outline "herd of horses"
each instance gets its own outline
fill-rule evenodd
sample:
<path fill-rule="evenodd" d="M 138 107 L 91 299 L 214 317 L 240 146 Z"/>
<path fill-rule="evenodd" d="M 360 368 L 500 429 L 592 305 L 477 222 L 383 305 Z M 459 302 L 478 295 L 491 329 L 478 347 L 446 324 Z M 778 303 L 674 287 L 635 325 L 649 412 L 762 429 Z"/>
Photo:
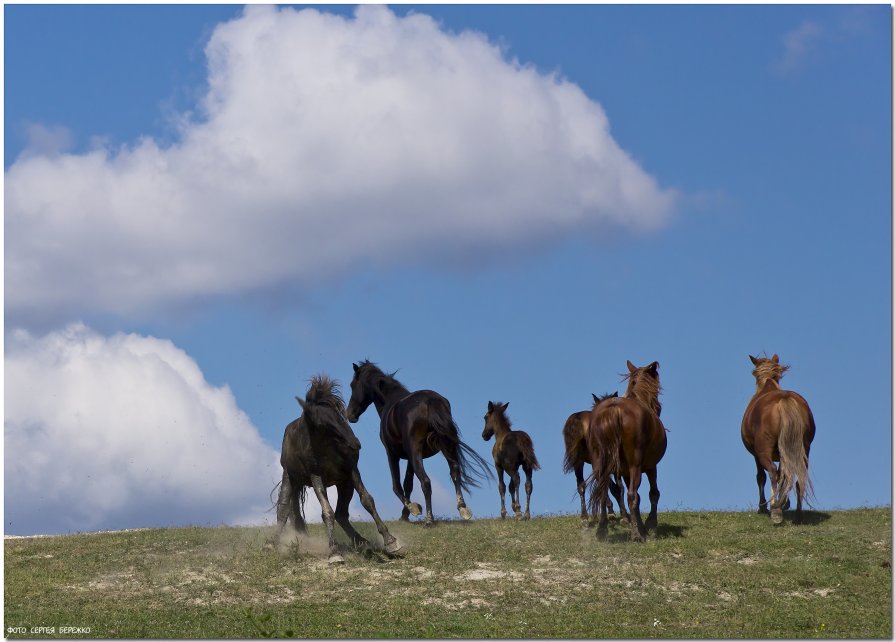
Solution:
<path fill-rule="evenodd" d="M 448 400 L 433 390 L 412 391 L 368 360 L 354 364 L 350 399 L 346 407 L 336 382 L 323 374 L 312 378 L 304 400 L 296 397 L 303 414 L 286 427 L 281 450 L 282 477 L 276 502 L 279 539 L 290 518 L 296 531 L 307 533 L 303 509 L 307 488 L 312 488 L 320 504 L 329 539 L 330 562 L 342 561 L 334 535 L 334 523 L 338 523 L 358 549 L 373 550 L 373 546 L 350 525 L 347 508 L 356 491 L 384 541 L 382 549 L 387 556 L 400 556 L 405 552 L 376 512 L 374 500 L 364 487 L 358 468 L 360 443 L 350 427 L 373 404 L 380 418 L 380 437 L 387 455 L 394 492 L 403 505 L 401 521 L 422 514 L 423 508 L 411 499 L 415 476 L 421 485 L 425 506 L 425 525 L 434 526 L 431 482 L 422 462 L 440 452 L 446 459 L 456 494 L 458 512 L 465 521 L 473 518 L 463 495 L 483 479 L 494 477 L 487 462 L 462 440 Z M 587 527 L 598 518 L 596 537 L 606 539 L 609 513 L 614 513 L 610 492 L 618 507 L 619 519 L 629 522 L 631 540 L 643 541 L 649 529 L 656 529 L 659 494 L 657 470 L 667 448 L 667 431 L 661 420 L 659 362 L 639 367 L 628 361 L 627 388 L 624 395 L 593 396 L 593 408 L 571 414 L 562 429 L 565 446 L 564 472 L 574 472 L 581 501 L 581 520 Z M 750 356 L 757 388 L 744 413 L 741 429 L 743 443 L 756 462 L 760 513 L 769 513 L 773 524 L 781 524 L 791 490 L 795 487 L 797 523 L 802 517 L 802 502 L 813 493 L 808 473 L 808 457 L 816 426 L 808 403 L 798 393 L 781 389 L 780 380 L 788 369 L 775 353 L 771 358 Z M 507 414 L 508 403 L 488 401 L 482 438 L 487 441 L 494 437 L 493 457 L 501 503 L 501 519 L 506 517 L 504 474 L 508 475 L 511 505 L 517 519 L 529 519 L 533 471 L 540 469 L 531 437 L 523 431 L 513 429 Z M 645 522 L 641 519 L 639 487 L 644 473 L 649 483 L 650 512 Z M 338 499 L 334 511 L 327 497 L 326 487 L 336 486 Z M 522 512 L 520 467 L 525 475 L 526 503 Z M 764 498 L 766 477 L 771 481 L 770 500 Z M 398 463 L 407 460 L 403 484 Z M 591 474 L 584 478 L 584 465 L 591 465 Z"/>

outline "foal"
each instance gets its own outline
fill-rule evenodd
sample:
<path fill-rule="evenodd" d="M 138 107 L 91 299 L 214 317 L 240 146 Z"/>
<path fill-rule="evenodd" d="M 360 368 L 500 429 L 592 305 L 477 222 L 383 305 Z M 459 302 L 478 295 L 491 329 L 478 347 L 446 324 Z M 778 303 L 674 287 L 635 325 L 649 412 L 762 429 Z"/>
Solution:
<path fill-rule="evenodd" d="M 492 453 L 498 477 L 502 519 L 506 518 L 507 513 L 504 496 L 506 489 L 502 476 L 506 470 L 510 477 L 510 492 L 512 504 L 516 519 L 530 519 L 530 500 L 533 488 L 531 471 L 540 469 L 530 436 L 524 431 L 512 430 L 510 419 L 505 415 L 508 403 L 493 403 L 489 400 L 482 437 L 486 442 L 495 435 L 495 443 L 492 449 Z M 518 469 L 521 465 L 526 475 L 526 505 L 524 515 L 520 513 L 521 507 L 519 494 L 520 478 Z"/>

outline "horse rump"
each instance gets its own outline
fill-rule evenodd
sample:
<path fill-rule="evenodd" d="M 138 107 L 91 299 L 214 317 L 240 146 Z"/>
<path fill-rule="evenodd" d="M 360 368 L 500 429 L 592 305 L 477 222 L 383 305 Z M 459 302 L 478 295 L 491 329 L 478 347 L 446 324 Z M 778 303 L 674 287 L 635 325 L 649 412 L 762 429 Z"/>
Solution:
<path fill-rule="evenodd" d="M 462 489 L 469 492 L 472 487 L 480 487 L 479 480 L 484 479 L 489 480 L 494 478 L 487 461 L 460 439 L 460 431 L 449 412 L 431 404 L 429 404 L 429 424 L 437 446 L 446 456 L 450 453 L 455 453 L 460 473 L 460 484 Z"/>

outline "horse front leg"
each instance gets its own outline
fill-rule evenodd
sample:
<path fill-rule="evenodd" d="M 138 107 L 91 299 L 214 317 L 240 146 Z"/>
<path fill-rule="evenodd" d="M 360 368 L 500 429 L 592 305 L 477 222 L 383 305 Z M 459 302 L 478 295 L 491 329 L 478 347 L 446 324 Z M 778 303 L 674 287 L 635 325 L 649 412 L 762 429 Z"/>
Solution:
<path fill-rule="evenodd" d="M 337 487 L 338 497 L 335 512 L 335 519 L 349 537 L 356 549 L 367 550 L 370 548 L 370 543 L 356 531 L 350 522 L 348 509 L 355 490 L 352 479 L 341 483 Z"/>
<path fill-rule="evenodd" d="M 426 472 L 421 455 L 418 453 L 412 453 L 410 462 L 413 466 L 414 472 L 419 480 L 424 495 L 425 507 L 426 511 L 425 524 L 428 528 L 435 525 L 434 516 L 432 512 L 432 503 L 431 496 L 432 492 L 430 479 Z"/>
<path fill-rule="evenodd" d="M 501 511 L 500 509 L 501 519 L 505 519 L 507 514 L 505 503 L 506 486 L 504 480 L 504 470 L 500 465 L 495 465 L 498 481 L 498 488 L 500 499 Z"/>
<path fill-rule="evenodd" d="M 649 516 L 645 524 L 647 530 L 657 528 L 657 509 L 660 496 L 660 492 L 657 485 L 657 466 L 647 470 L 646 473 L 650 487 L 649 494 L 651 505 Z"/>
<path fill-rule="evenodd" d="M 412 494 L 414 475 L 413 468 L 408 460 L 408 464 L 406 468 L 403 486 L 403 496 L 409 500 Z M 409 522 L 410 511 L 406 505 L 402 509 L 400 520 L 402 521 Z"/>
<path fill-rule="evenodd" d="M 311 475 L 311 483 L 320 504 L 322 511 L 322 517 L 328 532 L 330 556 L 328 560 L 331 563 L 343 563 L 344 561 L 338 550 L 335 540 L 334 529 L 334 512 L 329 502 L 322 480 L 319 476 Z"/>
<path fill-rule="evenodd" d="M 399 457 L 387 450 L 387 454 L 393 485 L 393 491 L 401 502 L 404 508 L 412 515 L 417 516 L 421 514 L 422 510 L 421 506 L 417 503 L 411 502 L 408 496 L 404 495 L 400 480 Z M 413 469 L 412 462 L 408 459 L 408 475 Z"/>
<path fill-rule="evenodd" d="M 521 485 L 521 481 L 518 468 L 516 468 L 510 471 L 510 491 L 513 511 L 517 520 L 522 518 L 520 497 Z"/>
<path fill-rule="evenodd" d="M 359 495 L 362 505 L 373 518 L 377 529 L 383 539 L 386 554 L 393 557 L 403 556 L 404 550 L 393 535 L 389 531 L 377 512 L 373 498 L 369 493 L 365 487 L 360 476 L 359 470 L 356 467 L 352 472 L 352 478 L 353 484 Z"/>
<path fill-rule="evenodd" d="M 630 467 L 629 475 L 628 494 L 628 507 L 630 515 L 629 520 L 631 532 L 631 540 L 640 542 L 644 541 L 646 534 L 640 511 L 640 498 L 638 490 L 641 482 L 642 472 L 639 466 Z"/>
<path fill-rule="evenodd" d="M 584 480 L 583 471 L 584 463 L 580 463 L 575 465 L 574 469 L 578 493 L 580 497 L 581 509 L 581 516 L 580 514 L 582 529 L 592 525 L 586 506 L 585 497 L 586 486 Z M 596 519 L 596 513 L 593 518 Z"/>

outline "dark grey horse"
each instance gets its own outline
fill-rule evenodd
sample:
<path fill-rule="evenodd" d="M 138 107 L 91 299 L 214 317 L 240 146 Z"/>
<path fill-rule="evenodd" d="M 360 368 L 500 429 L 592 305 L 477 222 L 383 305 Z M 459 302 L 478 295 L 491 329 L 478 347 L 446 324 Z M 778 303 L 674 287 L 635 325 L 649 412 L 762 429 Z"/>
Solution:
<path fill-rule="evenodd" d="M 313 488 L 322 509 L 322 516 L 328 532 L 331 564 L 344 561 L 334 540 L 334 521 L 339 523 L 356 547 L 369 549 L 370 545 L 351 525 L 348 518 L 349 504 L 356 489 L 365 509 L 370 513 L 383 540 L 385 553 L 390 556 L 402 555 L 402 548 L 378 515 L 373 499 L 364 486 L 357 466 L 361 445 L 344 417 L 344 403 L 339 394 L 337 382 L 323 375 L 312 377 L 305 401 L 296 397 L 303 411 L 301 416 L 286 427 L 281 452 L 281 462 L 283 473 L 277 504 L 277 540 L 281 536 L 290 514 L 296 531 L 307 533 L 304 517 L 303 506 L 307 487 Z M 338 493 L 337 508 L 333 511 L 326 494 L 326 487 L 336 486 Z"/>

